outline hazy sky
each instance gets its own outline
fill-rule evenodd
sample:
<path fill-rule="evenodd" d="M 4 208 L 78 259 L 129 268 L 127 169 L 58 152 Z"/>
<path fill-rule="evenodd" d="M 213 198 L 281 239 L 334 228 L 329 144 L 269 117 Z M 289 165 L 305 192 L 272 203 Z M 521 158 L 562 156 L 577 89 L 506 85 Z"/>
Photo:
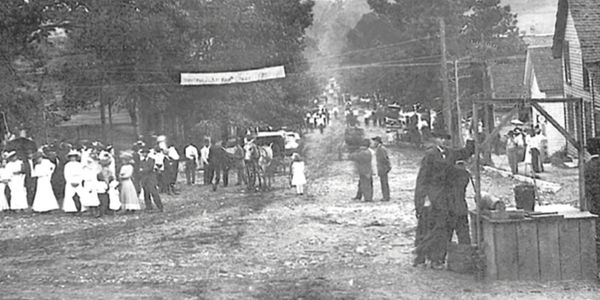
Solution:
<path fill-rule="evenodd" d="M 511 6 L 513 12 L 518 13 L 518 25 L 520 30 L 528 33 L 537 34 L 552 34 L 554 30 L 554 26 L 558 0 L 501 0 L 503 4 L 506 4 Z"/>

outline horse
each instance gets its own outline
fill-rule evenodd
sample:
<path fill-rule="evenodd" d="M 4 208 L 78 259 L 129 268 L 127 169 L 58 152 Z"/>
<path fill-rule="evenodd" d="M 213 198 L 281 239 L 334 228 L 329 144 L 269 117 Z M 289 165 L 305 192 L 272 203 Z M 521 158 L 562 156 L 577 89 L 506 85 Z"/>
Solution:
<path fill-rule="evenodd" d="M 255 189 L 256 180 L 258 179 L 258 187 L 262 190 L 267 190 L 271 188 L 273 176 L 273 173 L 271 169 L 271 164 L 273 160 L 273 154 L 272 145 L 266 146 L 258 146 L 252 140 L 244 145 L 245 155 L 245 162 L 248 181 L 248 189 Z"/>

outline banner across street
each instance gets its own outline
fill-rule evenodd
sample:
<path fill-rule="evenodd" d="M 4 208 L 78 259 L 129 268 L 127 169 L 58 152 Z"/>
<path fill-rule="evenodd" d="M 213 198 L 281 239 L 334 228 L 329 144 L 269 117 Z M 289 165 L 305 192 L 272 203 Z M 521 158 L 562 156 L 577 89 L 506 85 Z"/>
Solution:
<path fill-rule="evenodd" d="M 203 73 L 181 73 L 181 85 L 219 85 L 239 83 L 244 83 L 276 79 L 285 78 L 285 70 L 283 66 L 278 66 L 272 67 L 258 69 L 234 72 Z"/>

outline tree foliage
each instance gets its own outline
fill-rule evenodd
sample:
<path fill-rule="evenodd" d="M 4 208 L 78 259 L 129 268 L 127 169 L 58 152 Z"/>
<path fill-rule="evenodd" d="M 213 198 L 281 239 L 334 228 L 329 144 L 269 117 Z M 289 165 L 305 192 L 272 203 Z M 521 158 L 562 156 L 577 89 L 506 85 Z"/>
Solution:
<path fill-rule="evenodd" d="M 308 65 L 302 54 L 306 46 L 305 30 L 312 22 L 312 0 L 251 0 L 247 1 L 227 0 L 147 0 L 143 1 L 123 0 L 108 1 L 98 0 L 10 0 L 0 4 L 0 35 L 13 43 L 1 48 L 4 63 L 9 67 L 15 59 L 14 53 L 22 53 L 22 48 L 35 48 L 35 40 L 46 40 L 48 32 L 56 28 L 65 29 L 66 39 L 57 55 L 41 60 L 46 67 L 52 60 L 54 79 L 60 80 L 66 87 L 65 99 L 61 105 L 69 113 L 74 113 L 89 106 L 98 104 L 118 106 L 128 109 L 134 118 L 139 110 L 147 122 L 140 122 L 143 130 L 168 133 L 174 123 L 181 123 L 188 129 L 201 120 L 210 120 L 232 125 L 246 125 L 263 123 L 275 126 L 301 121 L 300 107 L 315 91 L 314 81 L 306 73 Z M 288 75 L 286 79 L 265 82 L 214 87 L 179 87 L 179 73 L 184 72 L 215 72 L 251 69 L 284 64 Z M 1 72 L 8 72 L 11 68 L 3 68 Z"/>
<path fill-rule="evenodd" d="M 375 13 L 364 16 L 348 37 L 347 51 L 361 53 L 344 61 L 346 65 L 373 63 L 396 63 L 397 67 L 372 67 L 345 73 L 346 86 L 353 86 L 356 93 L 378 92 L 407 104 L 422 103 L 430 107 L 440 109 L 441 87 L 439 62 L 441 57 L 439 18 L 443 18 L 446 25 L 447 56 L 450 60 L 459 58 L 481 62 L 494 57 L 518 54 L 522 54 L 525 48 L 518 35 L 516 24 L 516 16 L 510 12 L 510 7 L 501 5 L 499 0 L 398 0 L 394 1 L 382 0 L 368 0 L 369 4 Z M 470 94 L 481 92 L 481 74 L 476 66 L 481 64 L 472 64 L 471 69 L 472 84 L 461 81 Z M 395 34 L 382 35 L 373 33 L 385 31 L 379 27 Z M 390 45 L 383 50 L 378 49 L 383 45 Z"/>

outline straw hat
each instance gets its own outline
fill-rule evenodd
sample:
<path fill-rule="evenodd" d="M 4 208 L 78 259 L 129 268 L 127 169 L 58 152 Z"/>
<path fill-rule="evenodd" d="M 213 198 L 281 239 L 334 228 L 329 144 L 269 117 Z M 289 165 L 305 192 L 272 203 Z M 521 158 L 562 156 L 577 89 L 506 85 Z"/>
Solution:
<path fill-rule="evenodd" d="M 80 153 L 77 151 L 73 149 L 72 149 L 68 152 L 67 157 L 73 157 L 73 156 L 77 157 L 81 157 L 81 153 Z"/>

